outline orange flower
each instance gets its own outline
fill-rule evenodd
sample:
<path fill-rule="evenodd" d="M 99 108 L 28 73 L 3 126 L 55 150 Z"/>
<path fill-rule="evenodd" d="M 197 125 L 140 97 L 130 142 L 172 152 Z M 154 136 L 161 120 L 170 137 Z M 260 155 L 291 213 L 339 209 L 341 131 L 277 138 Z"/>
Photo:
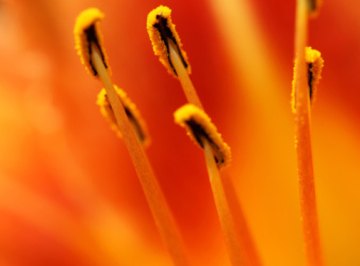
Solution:
<path fill-rule="evenodd" d="M 173 111 L 186 102 L 177 80 L 166 73 L 153 54 L 146 31 L 146 16 L 158 3 L 139 1 L 71 1 L 19 0 L 2 3 L 0 15 L 1 46 L 0 89 L 0 217 L 0 265 L 172 265 L 159 236 L 125 148 L 103 119 L 95 103 L 100 84 L 88 77 L 74 52 L 72 31 L 75 17 L 84 8 L 95 5 L 106 14 L 102 29 L 114 81 L 133 99 L 147 123 L 152 141 L 147 153 L 156 173 L 164 193 L 178 223 L 193 265 L 229 265 L 224 243 L 212 197 L 202 155 L 173 121 Z M 300 215 L 293 118 L 291 113 L 290 98 L 294 51 L 294 3 L 281 1 L 212 0 L 208 1 L 177 1 L 171 4 L 174 19 L 191 64 L 193 82 L 208 114 L 232 149 L 232 163 L 223 177 L 232 179 L 264 265 L 304 265 L 305 261 Z M 326 265 L 357 265 L 360 260 L 357 249 L 360 232 L 358 228 L 360 199 L 358 163 L 360 159 L 359 122 L 360 109 L 357 73 L 360 66 L 357 50 L 360 44 L 358 4 L 355 0 L 345 2 L 337 1 L 324 1 L 317 19 L 309 22 L 309 38 L 311 46 L 321 51 L 325 61 L 325 66 L 312 109 L 312 144 L 321 240 Z"/>

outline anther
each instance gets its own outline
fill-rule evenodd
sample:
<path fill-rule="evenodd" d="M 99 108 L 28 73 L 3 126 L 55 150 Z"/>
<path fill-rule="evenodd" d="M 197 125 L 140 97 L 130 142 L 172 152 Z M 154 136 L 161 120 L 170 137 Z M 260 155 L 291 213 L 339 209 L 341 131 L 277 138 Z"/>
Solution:
<path fill-rule="evenodd" d="M 305 47 L 305 62 L 307 69 L 307 83 L 309 94 L 310 103 L 313 103 L 316 97 L 317 90 L 320 79 L 321 79 L 321 75 L 324 64 L 324 61 L 319 51 L 310 47 Z M 291 103 L 292 107 L 292 111 L 295 112 L 296 110 L 296 101 L 297 103 L 296 94 L 295 83 L 297 76 L 297 72 L 298 62 L 296 59 L 294 70 L 294 78 L 292 84 L 292 101 Z"/>
<path fill-rule="evenodd" d="M 208 115 L 201 109 L 191 104 L 186 104 L 177 110 L 174 114 L 175 122 L 186 129 L 187 133 L 191 139 L 203 149 L 206 142 L 210 146 L 215 160 L 219 168 L 229 165 L 231 158 L 231 152 L 230 148 L 223 140 L 220 133 L 218 133 L 216 126 L 212 122 Z"/>
<path fill-rule="evenodd" d="M 321 78 L 321 75 L 324 64 L 324 61 L 319 51 L 310 47 L 306 47 L 305 56 L 305 61 L 307 65 L 308 70 L 307 71 L 308 78 L 309 94 L 311 102 L 313 102 L 315 98 L 317 90 L 318 85 Z"/>
<path fill-rule="evenodd" d="M 185 52 L 182 48 L 182 44 L 171 18 L 171 9 L 165 6 L 159 6 L 153 10 L 148 14 L 147 21 L 147 29 L 152 45 L 154 53 L 158 56 L 160 61 L 165 67 L 168 71 L 171 74 L 175 77 L 179 76 L 178 75 L 176 68 L 174 65 L 175 63 L 170 53 L 171 48 L 175 50 L 179 57 L 183 66 L 190 75 L 191 69 Z"/>
<path fill-rule="evenodd" d="M 104 14 L 100 10 L 96 8 L 89 8 L 80 13 L 81 14 L 77 17 L 74 29 L 75 44 L 75 48 L 77 52 L 80 57 L 82 63 L 85 67 L 87 71 L 97 77 L 98 73 L 93 61 L 92 54 L 94 48 L 97 49 L 103 63 L 106 69 L 108 69 L 107 57 L 104 49 L 102 43 L 102 38 L 101 34 L 99 30 L 99 22 L 104 18 Z"/>
<path fill-rule="evenodd" d="M 150 139 L 146 124 L 134 102 L 131 101 L 131 100 L 124 91 L 115 85 L 114 84 L 114 89 L 121 101 L 128 119 L 132 126 L 140 142 L 146 147 L 150 144 Z M 99 93 L 97 99 L 97 104 L 100 108 L 100 112 L 109 123 L 110 123 L 111 129 L 115 131 L 118 137 L 123 137 L 117 123 L 114 112 L 111 106 L 105 89 L 103 88 Z"/>
<path fill-rule="evenodd" d="M 160 6 L 148 13 L 147 24 L 147 28 L 154 52 L 159 58 L 160 62 L 164 65 L 168 72 L 178 79 L 180 82 L 188 102 L 202 108 L 201 102 L 193 85 L 189 75 L 191 70 L 186 54 L 182 49 L 182 45 L 179 37 L 175 29 L 175 25 L 172 23 L 171 16 L 171 9 L 164 6 Z"/>

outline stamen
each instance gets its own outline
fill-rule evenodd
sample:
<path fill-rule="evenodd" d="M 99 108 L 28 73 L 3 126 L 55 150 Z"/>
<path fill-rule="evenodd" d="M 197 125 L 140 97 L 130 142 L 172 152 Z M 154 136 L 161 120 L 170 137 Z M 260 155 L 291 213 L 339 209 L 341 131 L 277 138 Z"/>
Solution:
<path fill-rule="evenodd" d="M 322 68 L 323 70 L 324 61 L 319 51 L 311 48 L 312 47 L 306 47 L 305 54 L 305 61 L 307 68 L 307 79 L 309 95 L 310 103 L 312 103 L 315 101 L 317 89 L 319 82 L 321 78 Z M 294 77 L 292 83 L 292 98 L 291 103 L 293 114 L 296 110 L 296 101 L 297 103 L 296 97 L 295 82 L 297 79 L 296 74 L 297 76 L 297 60 L 295 60 L 294 69 Z"/>
<path fill-rule="evenodd" d="M 234 202 L 230 202 L 226 194 L 222 180 L 219 172 L 219 168 L 228 165 L 230 162 L 231 155 L 229 146 L 223 141 L 214 124 L 212 124 L 210 119 L 203 110 L 191 104 L 187 104 L 177 110 L 174 114 L 175 118 L 175 122 L 186 129 L 187 133 L 193 141 L 201 147 L 204 151 L 210 182 L 215 204 L 229 254 L 230 259 L 233 265 L 260 265 L 254 246 L 246 244 L 252 243 L 251 237 L 246 225 L 245 218 L 236 220 L 236 222 L 242 222 L 236 225 L 234 216 L 231 208 L 235 205 Z M 242 211 L 237 213 L 242 215 Z M 241 211 L 239 207 L 237 211 Z M 234 204 L 231 207 L 230 203 Z M 240 235 L 240 232 L 245 233 Z M 238 226 L 244 226 L 241 228 Z"/>
<path fill-rule="evenodd" d="M 181 237 L 174 219 L 159 185 L 147 156 L 127 117 L 123 104 L 117 94 L 115 90 L 101 53 L 96 43 L 91 42 L 91 47 L 89 50 L 91 62 L 95 70 L 96 75 L 102 81 L 118 127 L 123 137 L 124 142 L 132 160 L 138 177 L 143 189 L 156 224 L 164 241 L 173 260 L 175 265 L 180 266 L 185 266 L 189 264 L 184 248 Z M 79 41 L 86 41 L 83 38 Z M 83 47 L 84 43 L 79 46 Z M 81 23 L 76 22 L 76 25 Z"/>
<path fill-rule="evenodd" d="M 302 216 L 303 231 L 307 258 L 307 264 L 313 266 L 319 266 L 323 265 L 322 253 L 320 240 L 317 209 L 313 166 L 311 140 L 310 119 L 310 102 L 308 82 L 308 68 L 306 64 L 305 48 L 307 43 L 309 10 L 308 9 L 308 0 L 297 0 L 296 21 L 295 52 L 296 57 L 293 82 L 295 99 L 295 103 L 296 143 L 300 194 L 300 204 Z"/>
<path fill-rule="evenodd" d="M 213 195 L 216 208 L 224 236 L 230 259 L 233 266 L 242 265 L 255 265 L 254 262 L 248 261 L 249 257 L 245 254 L 247 250 L 242 249 L 239 240 L 234 221 L 234 218 L 230 209 L 227 197 L 226 197 L 221 177 L 219 171 L 217 163 L 214 159 L 212 148 L 209 142 L 205 138 L 203 142 L 205 158 L 211 187 Z"/>
<path fill-rule="evenodd" d="M 186 104 L 177 110 L 174 114 L 175 122 L 186 129 L 187 133 L 191 139 L 203 149 L 204 149 L 204 140 L 210 145 L 212 152 L 214 158 L 219 168 L 224 167 L 230 164 L 231 158 L 231 151 L 229 146 L 223 141 L 221 136 L 218 132 L 216 127 L 211 121 L 211 120 L 204 111 L 194 105 L 190 104 Z"/>
<path fill-rule="evenodd" d="M 74 29 L 75 44 L 75 48 L 77 52 L 80 57 L 82 63 L 85 67 L 87 71 L 95 76 L 98 76 L 98 74 L 91 57 L 93 46 L 96 47 L 100 55 L 104 65 L 106 69 L 108 69 L 107 58 L 105 51 L 102 44 L 102 37 L 98 28 L 99 26 L 99 22 L 104 18 L 104 14 L 96 8 L 89 8 L 80 13 L 81 14 L 77 17 Z"/>
<path fill-rule="evenodd" d="M 127 116 L 140 142 L 146 147 L 150 144 L 150 137 L 145 122 L 136 106 L 127 95 L 124 91 L 115 85 L 114 84 L 114 88 L 124 107 Z M 118 127 L 115 116 L 106 93 L 106 89 L 102 89 L 99 93 L 97 99 L 97 104 L 100 108 L 100 112 L 104 117 L 110 124 L 112 129 L 116 133 L 118 137 L 122 138 L 122 135 Z"/>
<path fill-rule="evenodd" d="M 155 55 L 159 56 L 160 61 L 173 76 L 178 78 L 181 84 L 186 97 L 189 102 L 202 108 L 202 105 L 200 100 L 189 76 L 190 72 L 190 66 L 185 52 L 181 49 L 182 45 L 171 19 L 171 9 L 164 6 L 160 6 L 149 13 L 147 21 L 147 29 L 153 48 Z"/>

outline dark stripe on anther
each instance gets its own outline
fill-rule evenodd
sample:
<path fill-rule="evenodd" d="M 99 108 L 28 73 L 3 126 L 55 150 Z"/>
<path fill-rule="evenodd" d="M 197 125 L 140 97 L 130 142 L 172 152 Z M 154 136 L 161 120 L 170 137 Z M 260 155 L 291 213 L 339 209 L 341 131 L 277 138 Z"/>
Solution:
<path fill-rule="evenodd" d="M 130 122 L 133 126 L 137 134 L 138 138 L 141 141 L 139 142 L 144 142 L 145 140 L 145 133 L 143 131 L 141 126 L 139 122 L 135 117 L 134 115 L 128 107 L 124 106 L 124 109 L 127 116 Z"/>
<path fill-rule="evenodd" d="M 187 124 L 196 140 L 201 147 L 204 148 L 204 144 L 203 142 L 204 140 L 208 142 L 212 148 L 212 150 L 216 152 L 214 153 L 213 151 L 214 158 L 217 164 L 223 164 L 225 159 L 224 158 L 221 153 L 219 148 L 213 141 L 208 134 L 203 128 L 203 127 L 193 120 L 187 120 L 185 123 Z"/>
<path fill-rule="evenodd" d="M 92 61 L 92 44 L 94 44 L 97 48 L 100 54 L 100 56 L 104 64 L 105 68 L 108 68 L 107 64 L 105 60 L 105 56 L 101 48 L 97 34 L 96 29 L 94 24 L 84 30 L 86 36 L 88 48 L 89 62 L 92 71 L 95 76 L 99 75 L 98 74 L 95 66 L 93 62 Z"/>
<path fill-rule="evenodd" d="M 161 38 L 165 45 L 167 50 L 167 53 L 168 61 L 170 65 L 176 76 L 177 76 L 177 73 L 170 58 L 169 38 L 174 44 L 175 44 L 177 52 L 178 53 L 183 64 L 185 68 L 189 67 L 185 59 L 182 54 L 181 50 L 173 34 L 168 25 L 168 20 L 160 15 L 156 15 L 157 22 L 152 26 L 157 29 L 160 34 Z"/>
<path fill-rule="evenodd" d="M 308 80 L 309 92 L 310 100 L 312 99 L 313 93 L 313 82 L 314 78 L 313 73 L 313 63 L 308 63 Z"/>

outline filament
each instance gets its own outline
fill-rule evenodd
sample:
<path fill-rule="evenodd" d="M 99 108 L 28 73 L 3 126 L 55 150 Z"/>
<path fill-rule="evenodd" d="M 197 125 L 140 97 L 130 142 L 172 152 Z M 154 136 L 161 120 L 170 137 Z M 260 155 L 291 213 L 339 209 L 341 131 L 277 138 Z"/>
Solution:
<path fill-rule="evenodd" d="M 295 109 L 296 137 L 296 145 L 300 193 L 300 204 L 302 216 L 303 229 L 307 258 L 308 266 L 319 266 L 323 265 L 319 231 L 316 198 L 314 179 L 311 139 L 310 104 L 307 70 L 305 59 L 305 50 L 307 42 L 308 28 L 308 21 L 309 13 L 307 0 L 297 0 L 296 20 L 295 53 L 296 57 L 294 84 L 296 97 Z"/>
<path fill-rule="evenodd" d="M 118 127 L 123 135 L 123 139 L 128 150 L 136 170 L 138 176 L 157 226 L 164 241 L 174 261 L 175 265 L 180 266 L 190 265 L 185 253 L 181 237 L 170 210 L 155 176 L 152 168 L 143 148 L 129 122 L 122 104 L 114 89 L 114 87 L 100 56 L 95 46 L 93 48 L 92 58 L 98 74 L 103 83 L 115 116 Z"/>

